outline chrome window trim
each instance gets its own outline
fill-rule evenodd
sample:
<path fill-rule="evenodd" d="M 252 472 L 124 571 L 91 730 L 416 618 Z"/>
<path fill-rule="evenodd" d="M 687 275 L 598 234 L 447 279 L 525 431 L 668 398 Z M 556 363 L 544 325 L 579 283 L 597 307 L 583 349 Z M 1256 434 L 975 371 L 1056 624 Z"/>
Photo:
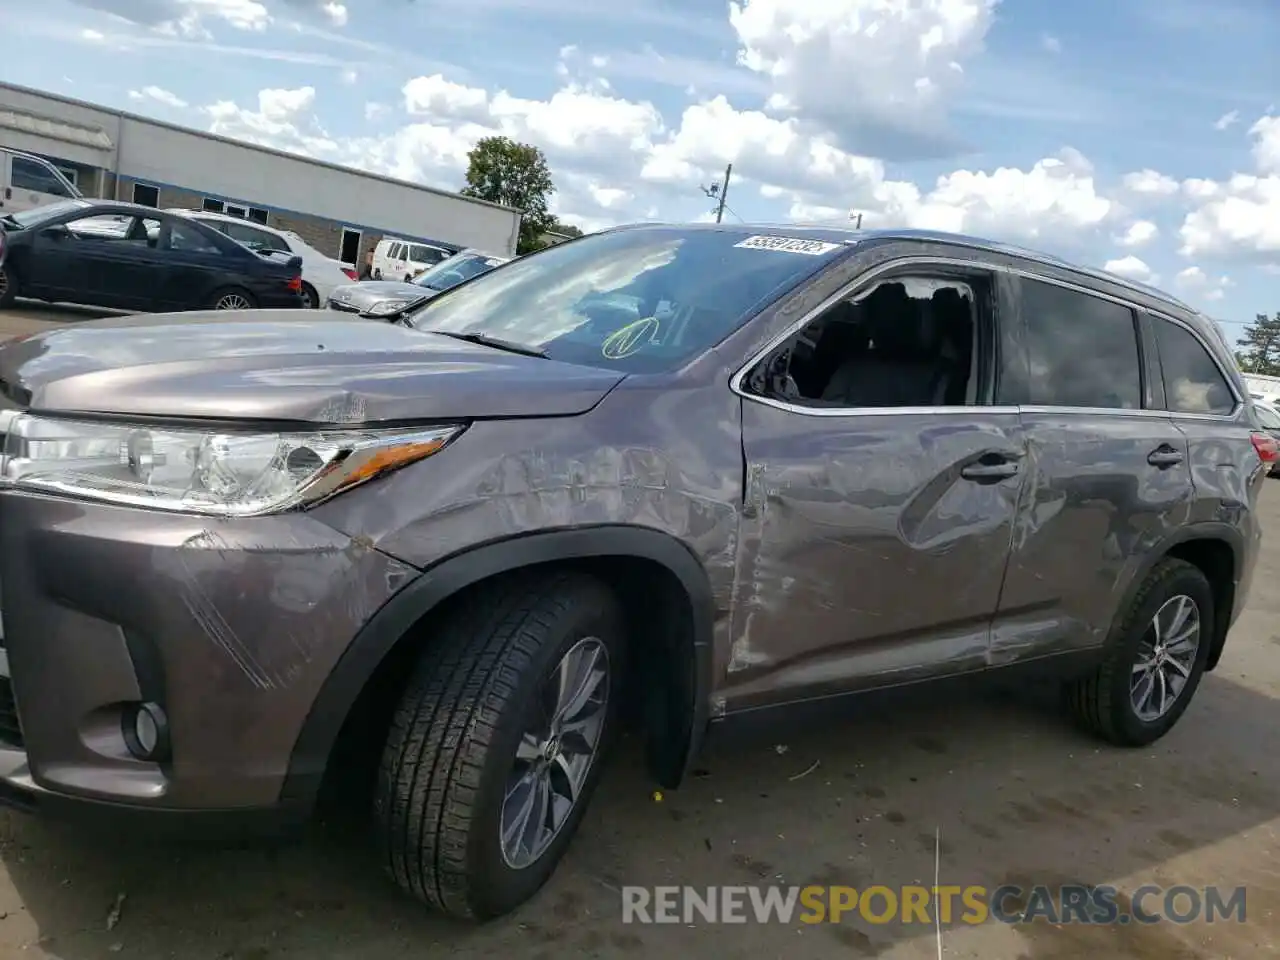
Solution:
<path fill-rule="evenodd" d="M 952 415 L 980 412 L 991 414 L 1028 413 L 1092 416 L 1168 417 L 1225 422 L 1235 421 L 1244 403 L 1231 378 L 1227 376 L 1214 351 L 1208 348 L 1197 331 L 1181 319 L 1139 303 L 1020 267 L 995 263 L 979 258 L 950 258 L 933 255 L 897 257 L 858 275 L 771 338 L 731 375 L 728 386 L 739 398 L 787 412 L 816 417 Z M 1182 413 L 1170 410 L 1080 407 L 1030 404 L 897 407 L 811 407 L 751 394 L 743 389 L 742 382 L 749 371 L 767 355 L 831 307 L 890 271 L 918 266 L 925 267 L 953 267 L 1014 276 L 1044 283 L 1096 298 L 1175 323 L 1191 334 L 1206 351 L 1226 381 L 1236 403 L 1230 414 Z M 965 247 L 986 252 L 982 247 Z M 1051 262 L 1044 265 L 1061 266 Z"/>

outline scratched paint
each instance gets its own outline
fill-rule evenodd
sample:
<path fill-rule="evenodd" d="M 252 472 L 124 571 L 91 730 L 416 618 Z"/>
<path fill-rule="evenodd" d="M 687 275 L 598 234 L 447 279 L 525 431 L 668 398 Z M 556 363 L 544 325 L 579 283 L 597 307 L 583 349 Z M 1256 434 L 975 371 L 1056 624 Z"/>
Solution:
<path fill-rule="evenodd" d="M 366 542 L 326 531 L 317 524 L 274 525 L 266 536 L 249 524 L 211 526 L 187 538 L 178 550 L 166 553 L 166 574 L 175 581 L 176 591 L 195 626 L 243 675 L 253 687 L 263 690 L 280 690 L 293 684 L 328 643 L 324 635 L 308 627 L 307 619 L 337 605 L 345 621 L 362 625 L 386 596 L 408 580 L 412 569 L 395 561 L 380 580 L 367 580 L 360 558 L 371 549 Z M 265 638 L 253 623 L 249 629 L 237 628 L 238 603 L 249 586 L 242 578 L 252 571 L 252 589 L 268 597 L 280 620 L 280 629 Z"/>

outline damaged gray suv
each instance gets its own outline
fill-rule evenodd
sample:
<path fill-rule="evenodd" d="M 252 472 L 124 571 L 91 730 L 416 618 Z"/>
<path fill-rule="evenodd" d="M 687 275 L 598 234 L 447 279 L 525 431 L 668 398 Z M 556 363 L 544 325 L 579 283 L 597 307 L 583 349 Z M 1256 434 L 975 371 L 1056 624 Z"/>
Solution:
<path fill-rule="evenodd" d="M 127 317 L 68 326 L 0 346 L 0 560 L 4 652 L 0 704 L 0 790 L 9 804 L 52 813 L 286 825 L 305 819 L 342 757 L 372 757 L 368 800 L 387 870 L 406 892 L 454 916 L 484 920 L 533 896 L 563 856 L 601 772 L 601 758 L 624 722 L 641 729 L 655 780 L 678 786 L 711 729 L 893 687 L 1036 668 L 1061 682 L 1078 721 L 1112 744 L 1146 745 L 1171 730 L 1218 659 L 1248 590 L 1260 539 L 1255 502 L 1278 447 L 1258 428 L 1239 374 L 1212 322 L 1163 293 L 1022 250 L 960 236 L 825 228 L 643 225 L 599 232 L 520 259 L 457 286 L 394 325 L 331 314 L 260 311 Z"/>

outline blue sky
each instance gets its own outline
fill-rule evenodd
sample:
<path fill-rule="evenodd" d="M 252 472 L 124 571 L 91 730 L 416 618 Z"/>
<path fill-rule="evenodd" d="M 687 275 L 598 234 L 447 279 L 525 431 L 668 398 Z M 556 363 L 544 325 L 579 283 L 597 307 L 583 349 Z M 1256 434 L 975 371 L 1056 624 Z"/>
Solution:
<path fill-rule="evenodd" d="M 707 217 L 711 203 L 701 191 L 733 161 L 729 219 L 844 219 L 857 210 L 867 225 L 902 224 L 960 230 L 1039 247 L 1169 288 L 1223 321 L 1232 336 L 1259 311 L 1280 311 L 1280 74 L 1274 60 L 1280 15 L 1276 0 L 1077 0 L 1069 5 L 1019 0 L 641 0 L 81 0 L 47 0 L 6 11 L 7 32 L 31 41 L 7 46 L 4 79 L 454 189 L 461 185 L 466 151 L 477 137 L 499 131 L 543 147 L 558 185 L 554 210 L 585 228 L 637 219 Z"/>

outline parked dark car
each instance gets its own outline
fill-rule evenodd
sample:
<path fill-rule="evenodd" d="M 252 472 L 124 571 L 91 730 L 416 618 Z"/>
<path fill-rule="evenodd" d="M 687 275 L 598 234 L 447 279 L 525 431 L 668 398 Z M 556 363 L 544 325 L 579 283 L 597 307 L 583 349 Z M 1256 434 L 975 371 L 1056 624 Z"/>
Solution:
<path fill-rule="evenodd" d="M 155 311 L 302 307 L 301 258 L 279 254 L 268 256 L 254 252 L 201 223 L 144 206 L 125 203 L 71 199 L 0 217 L 9 237 L 9 254 L 0 271 L 0 308 L 18 296 L 133 311 Z"/>
<path fill-rule="evenodd" d="M 1163 293 L 1018 249 L 950 234 L 787 227 L 640 225 L 594 233 L 529 255 L 435 297 L 407 325 L 371 323 L 333 311 L 139 317 L 79 324 L 0 345 L 5 460 L 0 465 L 0 579 L 3 583 L 4 692 L 17 710 L 0 710 L 0 797 L 39 809 L 206 821 L 216 813 L 294 822 L 309 813 L 335 757 L 372 758 L 369 786 L 380 853 L 394 881 L 419 899 L 465 919 L 502 915 L 538 891 L 567 849 L 623 718 L 639 724 L 653 777 L 678 787 L 710 731 L 753 722 L 772 730 L 786 713 L 934 680 L 1041 674 L 1062 683 L 1079 724 L 1112 745 L 1147 746 L 1178 723 L 1206 671 L 1214 669 L 1250 588 L 1261 536 L 1256 501 L 1278 444 L 1256 428 L 1239 372 L 1205 317 Z"/>
<path fill-rule="evenodd" d="M 497 256 L 471 249 L 462 251 L 431 267 L 409 282 L 374 280 L 342 285 L 334 288 L 327 302 L 330 309 L 393 322 L 398 321 L 436 295 L 508 262 L 510 258 Z"/>

